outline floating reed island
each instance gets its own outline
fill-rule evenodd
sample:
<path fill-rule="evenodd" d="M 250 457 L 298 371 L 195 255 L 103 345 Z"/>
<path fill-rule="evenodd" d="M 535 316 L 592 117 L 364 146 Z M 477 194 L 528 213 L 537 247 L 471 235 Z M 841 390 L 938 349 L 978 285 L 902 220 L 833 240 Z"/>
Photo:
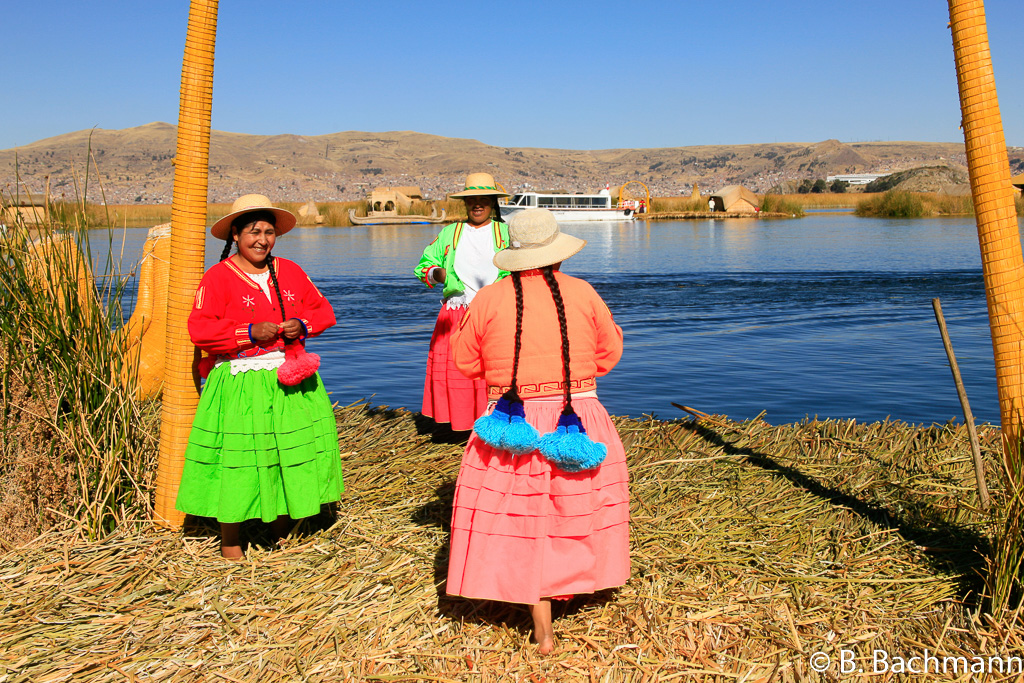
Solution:
<path fill-rule="evenodd" d="M 669 420 L 616 418 L 631 471 L 632 577 L 624 587 L 556 606 L 558 641 L 554 655 L 540 658 L 528 640 L 531 619 L 524 607 L 449 598 L 444 592 L 450 507 L 463 444 L 437 442 L 417 414 L 360 403 L 336 410 L 347 492 L 335 511 L 305 525 L 275 549 L 256 541 L 241 564 L 219 560 L 214 528 L 188 526 L 183 534 L 127 521 L 102 540 L 88 541 L 75 524 L 64 524 L 0 555 L 0 681 L 451 681 L 544 680 L 645 681 L 767 681 L 850 680 L 835 669 L 821 677 L 810 668 L 811 654 L 824 651 L 837 663 L 843 650 L 855 652 L 857 666 L 871 673 L 876 649 L 904 659 L 928 654 L 974 665 L 978 656 L 1024 656 L 1018 615 L 988 617 L 981 596 L 991 528 L 977 498 L 967 430 L 960 424 L 917 426 L 895 421 L 863 424 L 848 420 L 811 420 L 776 427 L 760 419 L 739 422 L 694 411 Z M 978 431 L 990 473 L 999 470 L 999 431 L 987 425 Z M 978 677 L 930 675 L 899 680 L 967 680 Z M 993 502 L 1002 505 L 1005 493 L 996 487 Z"/>

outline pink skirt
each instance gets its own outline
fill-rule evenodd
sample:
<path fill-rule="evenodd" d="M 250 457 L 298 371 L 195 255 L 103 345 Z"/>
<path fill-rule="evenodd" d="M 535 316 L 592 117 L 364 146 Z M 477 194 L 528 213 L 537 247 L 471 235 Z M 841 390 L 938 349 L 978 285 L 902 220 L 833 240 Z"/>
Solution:
<path fill-rule="evenodd" d="M 597 398 L 574 399 L 573 405 L 592 439 L 608 444 L 608 457 L 597 470 L 569 474 L 552 466 L 538 451 L 518 456 L 489 447 L 472 434 L 463 457 L 454 498 L 449 566 L 446 591 L 452 595 L 534 605 L 542 599 L 569 594 L 584 594 L 625 584 L 630 574 L 628 477 L 624 449 L 612 422 Z M 526 418 L 542 434 L 553 431 L 562 408 L 562 400 L 536 399 L 525 402 Z"/>
<path fill-rule="evenodd" d="M 463 431 L 472 429 L 474 421 L 486 410 L 487 402 L 486 386 L 483 380 L 472 380 L 463 375 L 456 367 L 450 349 L 449 338 L 468 309 L 464 307 L 451 309 L 442 306 L 435 325 L 430 344 L 426 369 L 422 414 L 433 419 L 438 423 L 450 423 L 453 430 Z"/>

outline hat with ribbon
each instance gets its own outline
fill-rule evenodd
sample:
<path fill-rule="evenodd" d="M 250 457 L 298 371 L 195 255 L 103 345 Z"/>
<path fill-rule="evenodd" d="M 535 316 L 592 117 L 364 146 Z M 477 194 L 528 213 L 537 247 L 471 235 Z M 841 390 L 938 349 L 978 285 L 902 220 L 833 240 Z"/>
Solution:
<path fill-rule="evenodd" d="M 296 217 L 289 211 L 274 207 L 266 196 L 258 194 L 247 194 L 238 198 L 233 202 L 230 212 L 213 224 L 210 230 L 214 237 L 221 240 L 225 240 L 231 236 L 231 226 L 235 219 L 246 213 L 258 211 L 268 211 L 276 217 L 275 230 L 276 235 L 280 236 L 291 230 L 296 225 Z"/>
<path fill-rule="evenodd" d="M 491 174 L 481 172 L 479 173 L 472 173 L 467 176 L 464 191 L 449 195 L 449 198 L 463 198 L 471 196 L 484 196 L 509 197 L 509 194 L 498 189 L 495 180 Z"/>
<path fill-rule="evenodd" d="M 508 221 L 510 246 L 496 253 L 493 258 L 494 265 L 503 271 L 521 271 L 539 268 L 561 262 L 579 252 L 586 244 L 585 240 L 561 232 L 554 216 L 549 210 L 536 208 L 516 213 Z"/>

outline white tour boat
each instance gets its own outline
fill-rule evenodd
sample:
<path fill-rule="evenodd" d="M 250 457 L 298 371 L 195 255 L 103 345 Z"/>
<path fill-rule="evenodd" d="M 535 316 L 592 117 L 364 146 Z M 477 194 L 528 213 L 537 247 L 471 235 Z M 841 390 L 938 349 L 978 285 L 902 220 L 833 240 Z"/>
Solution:
<path fill-rule="evenodd" d="M 512 216 L 528 208 L 543 208 L 551 210 L 558 222 L 599 221 L 621 221 L 634 219 L 635 209 L 631 207 L 620 207 L 613 204 L 610 190 L 606 188 L 595 194 L 544 193 L 532 192 L 515 193 L 506 204 L 501 204 L 501 212 L 503 219 L 507 220 Z"/>

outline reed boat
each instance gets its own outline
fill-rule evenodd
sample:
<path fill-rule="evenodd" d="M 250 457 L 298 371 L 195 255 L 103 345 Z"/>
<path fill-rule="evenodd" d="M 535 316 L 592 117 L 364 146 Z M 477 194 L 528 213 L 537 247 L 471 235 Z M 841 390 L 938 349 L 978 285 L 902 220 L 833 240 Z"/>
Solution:
<path fill-rule="evenodd" d="M 399 215 L 394 211 L 369 211 L 366 217 L 357 216 L 354 209 L 349 209 L 349 219 L 353 225 L 403 224 L 437 224 L 446 222 L 446 212 L 443 208 L 439 217 L 437 214 L 437 210 L 434 206 L 430 215 Z"/>

